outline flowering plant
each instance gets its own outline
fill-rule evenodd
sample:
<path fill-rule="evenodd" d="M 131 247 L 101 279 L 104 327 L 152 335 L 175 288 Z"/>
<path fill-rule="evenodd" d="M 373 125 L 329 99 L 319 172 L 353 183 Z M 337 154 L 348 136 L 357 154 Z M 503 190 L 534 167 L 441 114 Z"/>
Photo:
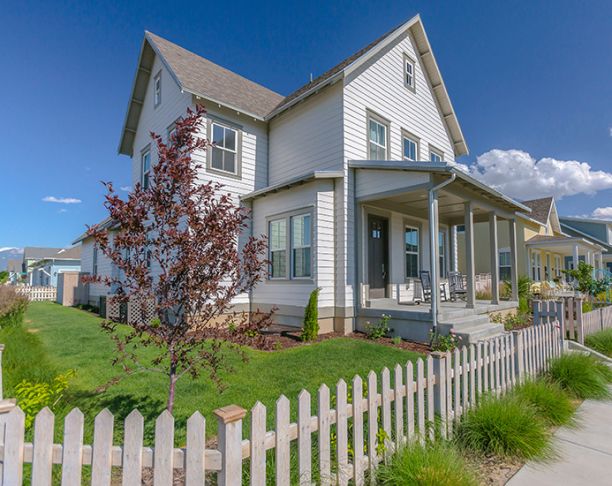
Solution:
<path fill-rule="evenodd" d="M 381 320 L 380 318 L 377 325 L 373 325 L 369 322 L 371 321 L 367 321 L 365 326 L 367 335 L 369 339 L 378 339 L 385 336 L 386 332 L 390 332 L 393 330 L 388 326 L 388 322 L 392 317 L 389 315 L 382 314 Z"/>
<path fill-rule="evenodd" d="M 458 345 L 460 340 L 462 340 L 462 337 L 456 335 L 454 329 L 451 328 L 448 335 L 438 334 L 437 339 L 434 343 L 435 334 L 431 328 L 429 331 L 431 346 L 433 351 L 440 351 L 444 352 L 449 351 L 453 351 Z"/>

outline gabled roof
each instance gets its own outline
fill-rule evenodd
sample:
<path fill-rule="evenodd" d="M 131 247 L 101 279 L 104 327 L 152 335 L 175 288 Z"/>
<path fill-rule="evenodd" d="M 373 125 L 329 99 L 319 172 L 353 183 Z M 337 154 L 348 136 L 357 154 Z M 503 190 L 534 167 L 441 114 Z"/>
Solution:
<path fill-rule="evenodd" d="M 563 222 L 559 223 L 563 229 L 571 235 L 571 233 L 575 233 L 591 240 L 598 244 L 602 245 L 606 248 L 608 252 L 612 252 L 612 245 L 604 241 L 580 230 L 574 227 Z M 561 218 L 562 221 L 568 218 Z"/>
<path fill-rule="evenodd" d="M 80 245 L 67 249 L 63 249 L 59 251 L 55 254 L 48 257 L 47 259 L 70 260 L 80 260 L 81 256 L 81 249 Z"/>
<path fill-rule="evenodd" d="M 288 96 L 266 116 L 267 120 L 278 114 L 307 96 L 315 93 L 322 88 L 356 69 L 400 36 L 409 31 L 415 41 L 419 56 L 432 87 L 434 95 L 439 106 L 453 143 L 455 156 L 457 157 L 470 153 L 451 102 L 430 44 L 423 26 L 420 16 L 418 14 L 411 19 L 385 34 L 378 39 Z"/>
<path fill-rule="evenodd" d="M 536 235 L 526 241 L 525 244 L 529 246 L 540 245 L 569 245 L 578 244 L 584 247 L 597 251 L 605 250 L 605 248 L 590 240 L 579 237 L 563 236 L 541 235 Z"/>
<path fill-rule="evenodd" d="M 155 55 L 159 57 L 181 90 L 223 105 L 262 120 L 285 97 L 193 53 L 146 30 L 142 46 L 119 147 L 119 153 L 132 156 L 134 139 L 149 80 L 152 72 Z"/>
<path fill-rule="evenodd" d="M 18 260 L 10 259 L 7 262 L 7 270 L 10 272 L 21 273 L 22 271 L 22 260 Z"/>
<path fill-rule="evenodd" d="M 23 261 L 32 260 L 39 260 L 54 254 L 61 250 L 61 248 L 34 247 L 24 247 Z"/>
<path fill-rule="evenodd" d="M 98 223 L 98 229 L 117 229 L 118 227 L 116 223 L 112 220 L 110 216 Z M 86 232 L 78 238 L 71 243 L 75 245 L 90 237 Z M 79 251 L 80 253 L 80 248 Z"/>
<path fill-rule="evenodd" d="M 543 225 L 547 225 L 548 219 L 550 215 L 552 207 L 554 203 L 554 197 L 547 197 L 545 198 L 523 201 L 522 204 L 528 207 L 532 210 L 528 217 Z"/>

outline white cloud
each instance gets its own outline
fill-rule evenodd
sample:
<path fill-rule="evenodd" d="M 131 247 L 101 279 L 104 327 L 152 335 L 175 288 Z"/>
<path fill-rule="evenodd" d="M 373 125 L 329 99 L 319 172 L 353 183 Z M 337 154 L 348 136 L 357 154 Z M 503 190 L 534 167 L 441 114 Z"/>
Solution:
<path fill-rule="evenodd" d="M 131 192 L 132 188 L 131 186 L 123 186 L 125 187 L 120 187 L 121 190 L 127 192 Z"/>
<path fill-rule="evenodd" d="M 0 252 L 6 251 L 9 250 L 14 250 L 18 253 L 23 253 L 23 251 L 25 250 L 14 247 L 2 247 L 1 249 L 0 247 Z"/>
<path fill-rule="evenodd" d="M 612 207 L 597 207 L 593 212 L 589 214 L 577 215 L 572 217 L 586 219 L 612 220 Z"/>
<path fill-rule="evenodd" d="M 48 202 L 61 203 L 68 204 L 77 203 L 81 203 L 82 201 L 78 199 L 74 198 L 58 198 L 51 196 L 47 196 L 42 199 L 43 201 Z"/>
<path fill-rule="evenodd" d="M 477 162 L 468 167 L 464 164 L 455 164 L 462 170 L 479 180 L 499 191 L 511 197 L 524 200 L 553 196 L 558 200 L 564 197 L 583 193 L 589 195 L 594 195 L 598 191 L 612 188 L 612 173 L 592 170 L 591 166 L 587 163 L 575 161 L 566 161 L 549 158 L 543 158 L 538 161 L 529 154 L 520 150 L 504 150 L 494 149 L 477 157 Z"/>
<path fill-rule="evenodd" d="M 63 208 L 61 209 L 57 212 L 62 213 L 67 212 L 67 209 Z"/>
<path fill-rule="evenodd" d="M 612 138 L 612 128 L 610 128 L 610 135 Z"/>

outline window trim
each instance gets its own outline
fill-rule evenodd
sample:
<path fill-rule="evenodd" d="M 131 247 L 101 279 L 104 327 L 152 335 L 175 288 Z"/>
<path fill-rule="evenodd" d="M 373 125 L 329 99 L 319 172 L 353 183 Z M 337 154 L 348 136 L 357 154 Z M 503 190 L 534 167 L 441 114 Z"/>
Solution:
<path fill-rule="evenodd" d="M 385 136 L 386 147 L 385 148 L 385 157 L 383 161 L 390 160 L 390 121 L 387 119 L 369 110 L 366 110 L 366 133 L 367 147 L 366 160 L 370 160 L 370 147 L 372 143 L 370 139 L 370 120 L 372 120 L 379 124 L 384 126 L 386 131 Z"/>
<path fill-rule="evenodd" d="M 242 179 L 242 147 L 243 131 L 242 126 L 214 117 L 210 116 L 207 119 L 207 129 L 208 139 L 212 141 L 213 135 L 213 124 L 215 124 L 236 131 L 236 172 L 234 173 L 212 167 L 212 146 L 207 147 L 206 166 L 207 172 L 224 176 L 229 178 L 238 179 Z"/>
<path fill-rule="evenodd" d="M 440 279 L 448 279 L 449 266 L 448 264 L 450 259 L 449 248 L 448 228 L 441 228 L 438 230 L 439 238 L 442 237 L 443 245 L 443 252 L 439 254 L 438 264 L 440 267 L 438 275 Z M 442 269 L 444 270 L 444 278 L 441 274 Z M 438 241 L 438 248 L 440 246 Z M 440 260 L 442 260 L 442 265 L 440 261 Z"/>
<path fill-rule="evenodd" d="M 160 70 L 156 76 L 154 78 L 154 84 L 153 88 L 154 98 L 154 108 L 156 108 L 161 104 L 162 98 L 162 70 Z M 158 90 L 157 86 L 159 80 L 159 88 Z"/>
<path fill-rule="evenodd" d="M 149 144 L 141 151 L 140 174 L 140 179 L 141 187 L 145 190 L 149 188 L 150 186 L 151 158 L 151 145 Z M 149 166 L 148 171 L 144 172 L 144 157 L 148 154 L 149 156 Z M 146 188 L 144 184 L 145 178 L 145 174 L 149 174 L 149 182 Z"/>
<path fill-rule="evenodd" d="M 444 162 L 444 152 L 431 145 L 429 145 L 429 153 L 428 162 L 432 162 L 431 157 L 432 153 L 440 157 L 440 162 Z"/>
<path fill-rule="evenodd" d="M 404 53 L 403 58 L 403 79 L 405 87 L 413 92 L 416 92 L 416 78 L 415 74 L 416 68 L 416 63 L 413 58 L 406 53 Z M 411 73 L 412 81 L 412 86 L 407 81 L 407 64 L 410 63 L 412 67 L 412 75 Z"/>
<path fill-rule="evenodd" d="M 501 283 L 501 281 L 503 281 L 501 276 L 502 274 L 501 268 L 508 268 L 510 269 L 509 274 L 510 272 L 510 279 L 511 281 L 512 271 L 512 257 L 510 248 L 499 248 L 498 251 L 498 263 L 499 261 L 498 270 L 498 277 Z M 510 262 L 508 265 L 502 265 L 501 258 L 501 254 L 503 253 L 507 253 L 509 254 Z"/>
<path fill-rule="evenodd" d="M 92 263 L 92 272 L 93 276 L 97 276 L 98 274 L 98 249 L 95 244 L 93 248 Z"/>
<path fill-rule="evenodd" d="M 420 159 L 420 138 L 416 136 L 410 132 L 406 130 L 402 129 L 401 136 L 402 134 L 402 143 L 401 147 L 402 155 L 402 160 L 418 162 Z M 415 151 L 415 157 L 414 161 L 405 157 L 404 148 L 404 141 L 406 138 L 416 144 Z"/>
<path fill-rule="evenodd" d="M 316 232 L 315 230 L 316 222 L 314 206 L 307 206 L 296 210 L 268 215 L 266 219 L 268 250 L 268 257 L 271 261 L 270 246 L 270 223 L 282 220 L 286 221 L 286 242 L 285 249 L 287 257 L 286 265 L 288 265 L 288 271 L 284 277 L 271 277 L 271 271 L 268 276 L 264 281 L 268 283 L 280 282 L 285 283 L 289 281 L 299 283 L 314 283 L 316 276 L 316 249 L 317 247 L 315 238 Z M 293 277 L 292 226 L 292 218 L 306 215 L 310 215 L 310 230 L 311 268 L 309 277 Z"/>
<path fill-rule="evenodd" d="M 403 253 L 404 264 L 403 267 L 403 273 L 404 281 L 408 282 L 416 280 L 419 280 L 419 273 L 422 267 L 421 254 L 421 250 L 422 244 L 421 240 L 422 236 L 422 225 L 409 220 L 404 220 L 404 231 L 403 246 L 404 244 Z M 416 277 L 408 276 L 407 273 L 407 254 L 415 254 L 415 252 L 408 252 L 405 247 L 405 243 L 406 229 L 411 229 L 417 231 L 417 244 L 418 244 L 416 253 L 417 257 L 417 273 Z"/>
<path fill-rule="evenodd" d="M 286 238 L 285 241 L 285 248 L 279 248 L 273 249 L 270 242 L 271 238 L 271 228 L 272 224 L 276 223 L 285 222 L 285 239 L 287 236 L 287 218 L 275 218 L 267 222 L 268 230 L 268 236 L 269 258 L 270 262 L 269 269 L 269 273 L 268 280 L 287 280 L 287 264 L 288 244 Z M 285 276 L 274 277 L 272 273 L 272 267 L 273 269 L 272 260 L 273 262 L 272 255 L 275 252 L 279 252 L 284 250 L 285 254 Z"/>
<path fill-rule="evenodd" d="M 313 264 L 312 236 L 313 232 L 312 231 L 313 221 L 312 214 L 308 212 L 304 213 L 293 215 L 289 217 L 290 228 L 289 231 L 290 240 L 289 244 L 290 250 L 290 262 L 291 266 L 290 271 L 292 281 L 293 280 L 311 280 L 313 271 Z M 292 225 L 294 218 L 307 217 L 310 217 L 310 244 L 308 245 L 298 246 L 294 247 L 293 244 L 294 229 Z M 295 261 L 294 256 L 294 249 L 302 249 L 304 248 L 310 248 L 310 275 L 301 277 L 296 277 L 294 272 L 295 268 L 294 265 Z"/>

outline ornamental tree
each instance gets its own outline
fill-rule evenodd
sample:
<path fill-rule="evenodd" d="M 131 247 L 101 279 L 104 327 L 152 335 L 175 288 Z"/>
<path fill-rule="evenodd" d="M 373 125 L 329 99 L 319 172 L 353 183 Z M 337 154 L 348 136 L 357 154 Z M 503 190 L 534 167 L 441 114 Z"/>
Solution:
<path fill-rule="evenodd" d="M 203 124 L 204 108 L 199 106 L 195 111 L 188 109 L 185 117 L 178 121 L 167 145 L 158 134 L 151 133 L 158 155 L 158 163 L 151 167 L 148 188 L 138 183 L 125 201 L 118 197 L 111 182 L 102 183 L 109 189 L 104 204 L 119 233 L 110 239 L 107 230 L 96 225 L 88 226 L 87 234 L 93 238 L 96 246 L 118 271 L 118 276 L 87 276 L 84 281 L 119 288 L 112 301 L 129 305 L 137 311 L 130 313 L 127 332 L 120 330 L 118 319 L 107 319 L 100 324 L 116 343 L 118 356 L 112 362 L 122 366 L 124 372 L 101 387 L 102 392 L 125 376 L 145 372 L 160 372 L 169 378 L 168 409 L 172 413 L 177 381 L 185 375 L 195 378 L 205 371 L 221 392 L 224 388 L 221 371 L 235 371 L 224 361 L 229 352 L 236 352 L 246 361 L 241 345 L 269 348 L 272 344 L 258 331 L 271 323 L 272 312 L 237 313 L 232 311 L 232 301 L 238 296 L 247 294 L 264 278 L 267 265 L 267 246 L 264 239 L 246 235 L 250 216 L 248 210 L 233 201 L 229 194 L 222 193 L 222 185 L 199 179 L 201 166 L 191 155 L 206 149 L 212 144 L 198 135 Z M 151 347 L 158 350 L 153 360 L 146 360 L 139 351 Z M 154 302 L 155 310 L 153 320 L 147 310 L 147 302 Z"/>

